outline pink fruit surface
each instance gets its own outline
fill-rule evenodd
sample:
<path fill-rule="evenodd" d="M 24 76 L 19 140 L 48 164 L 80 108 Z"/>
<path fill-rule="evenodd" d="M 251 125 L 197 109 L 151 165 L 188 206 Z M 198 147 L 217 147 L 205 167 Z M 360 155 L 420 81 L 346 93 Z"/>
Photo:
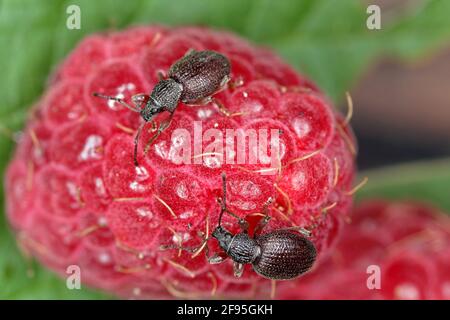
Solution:
<path fill-rule="evenodd" d="M 63 275 L 67 266 L 74 264 L 82 268 L 82 283 L 127 298 L 165 298 L 176 297 L 199 298 L 236 297 L 268 298 L 271 291 L 271 281 L 257 276 L 248 265 L 242 278 L 234 278 L 230 260 L 218 265 L 208 265 L 205 250 L 195 257 L 178 249 L 160 250 L 162 246 L 200 247 L 203 241 L 199 233 L 215 228 L 220 208 L 216 199 L 222 195 L 220 172 L 227 173 L 228 206 L 235 213 L 250 220 L 258 220 L 264 203 L 271 197 L 276 199 L 270 209 L 271 219 L 266 231 L 294 225 L 309 229 L 320 258 L 334 243 L 352 202 L 351 190 L 354 173 L 355 142 L 349 126 L 314 85 L 269 51 L 255 46 L 230 33 L 194 27 L 170 28 L 158 26 L 142 26 L 123 31 L 93 35 L 83 40 L 60 66 L 29 119 L 7 172 L 6 183 L 6 198 L 8 217 L 21 245 L 46 266 Z M 171 64 L 184 55 L 188 49 L 215 50 L 229 58 L 232 67 L 230 84 L 215 96 L 229 112 L 220 112 L 216 104 L 193 107 L 180 103 L 170 126 L 151 146 L 147 154 L 143 152 L 145 142 L 153 133 L 151 123 L 147 125 L 139 144 L 139 168 L 133 165 L 133 141 L 136 130 L 142 121 L 139 115 L 114 102 L 91 96 L 93 92 L 121 97 L 130 103 L 132 94 L 149 93 L 158 80 L 158 73 L 166 74 Z M 227 161 L 202 149 L 210 143 L 206 140 L 194 145 L 193 134 L 199 122 L 205 140 L 208 129 L 238 132 L 244 130 L 275 129 L 280 135 L 276 171 L 265 159 L 257 163 L 229 163 L 240 154 L 227 144 Z M 186 159 L 198 162 L 188 164 L 175 162 L 181 147 L 200 147 L 200 153 L 191 152 Z M 234 232 L 239 230 L 236 221 L 226 215 L 223 224 Z M 211 254 L 220 251 L 214 238 L 207 243 Z M 243 149 L 249 156 L 262 151 L 249 145 Z M 178 129 L 184 129 L 188 137 L 180 135 Z M 165 115 L 160 115 L 155 120 L 157 124 Z"/>
<path fill-rule="evenodd" d="M 450 218 L 436 209 L 423 204 L 407 202 L 389 202 L 382 200 L 373 200 L 360 204 L 353 213 L 351 223 L 345 227 L 336 247 L 316 270 L 293 282 L 278 292 L 277 299 L 399 299 L 403 300 L 416 299 L 450 299 Z M 374 277 L 379 275 L 378 288 Z"/>

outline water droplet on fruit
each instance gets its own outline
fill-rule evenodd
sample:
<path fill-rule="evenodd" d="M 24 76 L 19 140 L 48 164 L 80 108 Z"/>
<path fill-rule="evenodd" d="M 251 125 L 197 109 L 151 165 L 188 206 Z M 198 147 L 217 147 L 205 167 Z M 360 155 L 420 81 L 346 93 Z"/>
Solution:
<path fill-rule="evenodd" d="M 212 169 L 219 168 L 222 166 L 222 162 L 221 157 L 215 156 L 204 156 L 203 158 L 203 162 L 205 166 Z"/>
<path fill-rule="evenodd" d="M 137 181 L 144 181 L 148 179 L 149 178 L 149 174 L 146 168 L 142 166 L 139 166 L 135 168 L 136 173 L 136 177 Z"/>
<path fill-rule="evenodd" d="M 138 182 L 139 181 L 132 181 L 131 183 L 130 181 L 129 188 L 132 190 L 136 192 L 144 192 L 146 191 L 146 187 Z"/>
<path fill-rule="evenodd" d="M 24 193 L 26 188 L 25 187 L 25 183 L 23 180 L 19 180 L 19 181 L 14 182 L 12 189 L 13 189 L 13 194 L 14 198 L 18 199 L 22 199 L 21 198 Z"/>
<path fill-rule="evenodd" d="M 156 155 L 157 155 L 162 159 L 168 159 L 169 157 L 169 153 L 166 142 L 164 141 L 162 141 L 159 143 L 154 144 L 154 148 Z"/>
<path fill-rule="evenodd" d="M 144 207 L 140 207 L 136 209 L 137 214 L 141 217 L 146 217 L 150 219 L 154 216 L 153 215 L 152 213 L 148 208 Z"/>
<path fill-rule="evenodd" d="M 394 290 L 395 297 L 398 299 L 405 300 L 416 300 L 420 298 L 420 294 L 419 290 L 414 284 L 408 283 L 404 283 L 396 286 Z"/>
<path fill-rule="evenodd" d="M 239 200 L 238 200 L 231 202 L 231 204 L 232 206 L 240 208 L 242 210 L 247 210 L 245 211 L 252 210 L 256 209 L 256 205 L 254 202 Z"/>
<path fill-rule="evenodd" d="M 190 234 L 185 232 L 185 233 L 180 234 L 180 233 L 173 234 L 172 238 L 172 242 L 177 245 L 181 244 L 180 243 L 180 242 L 184 242 L 190 240 L 191 238 Z"/>
<path fill-rule="evenodd" d="M 97 222 L 100 227 L 104 227 L 107 226 L 107 221 L 106 217 L 102 216 L 100 217 L 99 217 Z"/>
<path fill-rule="evenodd" d="M 178 245 L 182 240 L 179 234 L 177 233 L 178 234 L 173 234 L 172 238 L 172 242 Z"/>
<path fill-rule="evenodd" d="M 182 237 L 183 241 L 187 241 L 191 239 L 191 235 L 188 233 L 186 232 L 182 234 Z"/>
<path fill-rule="evenodd" d="M 139 288 L 134 288 L 133 291 L 133 295 L 138 296 L 141 294 L 141 289 Z"/>
<path fill-rule="evenodd" d="M 306 181 L 306 177 L 304 172 L 302 171 L 297 171 L 292 177 L 292 186 L 294 190 L 300 190 L 303 188 L 304 188 Z"/>
<path fill-rule="evenodd" d="M 108 253 L 104 252 L 103 252 L 99 254 L 98 259 L 98 260 L 101 264 L 106 265 L 110 263 L 111 261 L 111 257 Z"/>
<path fill-rule="evenodd" d="M 304 119 L 300 118 L 295 118 L 293 121 L 292 125 L 295 132 L 299 138 L 303 138 L 307 136 L 311 130 L 311 126 L 309 122 Z"/>
<path fill-rule="evenodd" d="M 99 149 L 102 145 L 103 141 L 103 137 L 96 135 L 91 135 L 87 137 L 85 144 L 78 158 L 81 161 L 87 161 L 93 159 L 101 159 L 101 154 L 98 153 Z"/>
<path fill-rule="evenodd" d="M 241 196 L 248 197 L 255 197 L 260 195 L 261 194 L 261 190 L 256 184 L 251 181 L 241 181 L 238 183 L 232 183 L 232 187 L 235 193 L 239 193 Z"/>
<path fill-rule="evenodd" d="M 175 190 L 175 191 L 178 196 L 179 197 L 183 199 L 187 199 L 188 197 L 188 191 L 186 186 L 185 183 L 180 183 L 176 185 Z"/>
<path fill-rule="evenodd" d="M 94 179 L 95 188 L 95 192 L 100 196 L 102 197 L 106 196 L 106 190 L 103 181 L 103 179 L 97 177 L 97 178 Z"/>
<path fill-rule="evenodd" d="M 40 164 L 44 162 L 44 159 L 43 152 L 42 148 L 34 147 L 33 150 L 33 158 L 34 158 L 36 162 Z"/>
<path fill-rule="evenodd" d="M 213 113 L 214 112 L 210 109 L 200 109 L 198 110 L 197 111 L 197 117 L 202 120 L 204 120 L 210 117 Z"/>
<path fill-rule="evenodd" d="M 179 216 L 178 214 L 178 218 L 183 219 L 187 219 L 193 216 L 194 214 L 193 210 L 189 210 L 187 211 L 186 211 L 182 213 Z"/>
<path fill-rule="evenodd" d="M 76 209 L 80 207 L 79 202 L 77 201 L 79 198 L 79 190 L 77 186 L 73 182 L 67 181 L 66 184 L 67 191 L 74 201 L 74 202 L 70 204 L 70 206 L 72 209 Z"/>
<path fill-rule="evenodd" d="M 83 105 L 78 103 L 76 104 L 74 104 L 70 112 L 67 113 L 67 119 L 72 120 L 80 119 L 83 115 Z"/>

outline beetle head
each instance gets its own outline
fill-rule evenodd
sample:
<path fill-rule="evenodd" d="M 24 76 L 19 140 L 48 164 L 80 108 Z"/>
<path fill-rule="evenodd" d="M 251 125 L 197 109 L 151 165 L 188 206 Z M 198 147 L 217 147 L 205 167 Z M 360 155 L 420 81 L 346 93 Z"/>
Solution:
<path fill-rule="evenodd" d="M 170 78 L 159 81 L 154 88 L 146 105 L 141 111 L 141 115 L 146 121 L 150 121 L 156 114 L 166 111 L 173 113 L 179 102 L 181 95 L 183 91 L 183 86 L 174 80 Z"/>
<path fill-rule="evenodd" d="M 231 233 L 221 226 L 219 226 L 215 228 L 212 234 L 212 237 L 216 238 L 218 240 L 219 244 L 219 245 L 222 249 L 227 250 L 228 247 L 232 240 L 233 236 Z"/>

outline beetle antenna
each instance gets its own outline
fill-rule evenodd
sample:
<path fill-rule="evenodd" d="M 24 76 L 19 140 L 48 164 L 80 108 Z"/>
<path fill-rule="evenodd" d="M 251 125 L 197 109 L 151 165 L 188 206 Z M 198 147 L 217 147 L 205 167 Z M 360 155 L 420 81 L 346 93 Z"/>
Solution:
<path fill-rule="evenodd" d="M 263 211 L 266 212 L 271 204 L 273 203 L 274 199 L 275 198 L 269 197 L 266 201 L 263 206 Z"/>
<path fill-rule="evenodd" d="M 137 159 L 138 147 L 139 140 L 144 126 L 145 126 L 145 123 L 142 123 L 137 130 L 137 132 L 135 136 L 134 143 L 134 154 L 133 158 L 135 166 L 135 167 L 139 167 L 139 164 Z"/>
<path fill-rule="evenodd" d="M 222 216 L 223 218 L 223 213 L 227 210 L 226 207 L 226 175 L 223 171 L 221 175 L 222 176 L 223 198 L 222 196 L 221 204 L 221 212 L 219 216 L 219 220 L 218 225 L 221 226 Z"/>
<path fill-rule="evenodd" d="M 117 102 L 123 106 L 134 112 L 138 112 L 139 114 L 140 110 L 137 108 L 132 106 L 127 103 L 122 99 L 112 96 L 105 95 L 95 92 L 94 91 L 93 96 L 108 100 L 111 100 Z"/>

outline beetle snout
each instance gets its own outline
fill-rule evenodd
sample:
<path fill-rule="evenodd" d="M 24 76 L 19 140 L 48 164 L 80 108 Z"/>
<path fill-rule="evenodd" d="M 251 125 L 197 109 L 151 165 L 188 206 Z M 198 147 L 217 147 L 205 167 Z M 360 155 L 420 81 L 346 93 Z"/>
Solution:
<path fill-rule="evenodd" d="M 161 112 L 161 107 L 160 107 L 151 101 L 150 100 L 146 108 L 143 108 L 140 113 L 142 118 L 147 122 L 152 120 L 155 115 Z"/>

